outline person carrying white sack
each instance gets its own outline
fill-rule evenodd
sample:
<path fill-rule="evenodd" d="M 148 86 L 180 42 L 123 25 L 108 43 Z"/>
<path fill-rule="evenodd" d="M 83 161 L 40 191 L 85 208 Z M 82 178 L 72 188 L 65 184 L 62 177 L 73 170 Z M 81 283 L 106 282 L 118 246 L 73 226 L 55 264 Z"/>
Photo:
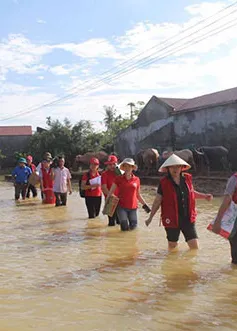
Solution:
<path fill-rule="evenodd" d="M 232 201 L 236 204 L 237 204 L 237 173 L 234 173 L 229 179 L 227 183 L 226 188 L 224 193 L 224 197 L 216 218 L 212 228 L 212 231 L 218 234 L 220 233 L 221 229 L 221 222 L 223 217 L 225 213 L 229 207 Z M 232 236 L 229 239 L 231 251 L 232 262 L 233 264 L 237 264 L 237 230 L 236 233 Z"/>
<path fill-rule="evenodd" d="M 196 216 L 197 216 L 195 202 L 196 199 L 205 199 L 209 201 L 213 198 L 211 194 L 200 193 L 194 190 L 192 180 L 191 174 L 183 173 L 183 171 L 190 169 L 190 165 L 182 159 L 174 154 L 172 154 L 163 164 L 160 168 L 159 171 L 167 174 L 160 181 L 156 197 L 153 203 L 151 212 L 149 217 L 145 222 L 147 226 L 150 224 L 154 216 L 161 206 L 161 215 L 162 223 L 165 228 L 169 249 L 173 249 L 177 247 L 180 234 L 182 232 L 190 249 L 198 249 L 198 238 L 195 226 Z"/>

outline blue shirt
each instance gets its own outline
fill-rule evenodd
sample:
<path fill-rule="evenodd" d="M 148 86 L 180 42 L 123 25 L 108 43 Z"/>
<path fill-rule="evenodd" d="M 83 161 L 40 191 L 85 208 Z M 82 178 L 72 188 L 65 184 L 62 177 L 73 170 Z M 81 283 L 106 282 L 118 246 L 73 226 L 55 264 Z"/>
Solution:
<path fill-rule="evenodd" d="M 24 167 L 16 166 L 11 175 L 15 177 L 16 184 L 17 183 L 26 183 L 28 182 L 28 178 L 32 172 L 30 168 L 26 166 Z"/>

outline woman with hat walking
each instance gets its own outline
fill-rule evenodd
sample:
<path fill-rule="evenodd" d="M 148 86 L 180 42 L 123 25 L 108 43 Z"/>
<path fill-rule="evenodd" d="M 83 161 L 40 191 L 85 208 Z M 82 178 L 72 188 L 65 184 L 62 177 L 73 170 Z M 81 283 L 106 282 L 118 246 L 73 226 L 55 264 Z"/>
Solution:
<path fill-rule="evenodd" d="M 123 231 L 134 230 L 137 226 L 137 215 L 138 201 L 142 204 L 145 211 L 149 213 L 150 210 L 140 192 L 140 179 L 132 173 L 138 169 L 133 159 L 129 158 L 125 158 L 120 165 L 120 169 L 125 172 L 122 176 L 118 176 L 115 180 L 107 196 L 106 200 L 118 189 L 119 204 L 118 205 L 118 213 L 121 229 Z"/>
<path fill-rule="evenodd" d="M 117 177 L 117 176 L 121 174 L 120 171 L 118 172 L 117 164 L 118 160 L 116 156 L 114 155 L 109 155 L 108 159 L 105 163 L 106 166 L 107 164 L 107 169 L 102 173 L 101 177 L 102 191 L 105 197 L 106 198 L 109 193 L 110 188 L 111 190 L 112 185 Z M 116 209 L 112 217 L 108 216 L 109 222 L 108 221 L 108 226 L 115 226 L 116 223 L 119 224 L 119 220 L 118 217 Z M 114 193 L 115 196 L 118 197 L 118 188 L 117 188 Z"/>
<path fill-rule="evenodd" d="M 100 212 L 102 194 L 101 185 L 101 179 L 100 175 L 98 171 L 99 167 L 99 161 L 98 159 L 94 157 L 90 159 L 90 170 L 82 176 L 81 189 L 85 191 L 85 201 L 88 213 L 88 215 L 90 219 L 94 218 L 98 216 Z M 97 182 L 93 184 L 90 182 L 91 180 Z"/>
<path fill-rule="evenodd" d="M 197 216 L 195 204 L 195 199 L 204 199 L 209 201 L 213 198 L 211 194 L 206 194 L 195 191 L 193 187 L 191 174 L 182 172 L 191 168 L 191 166 L 182 159 L 174 154 L 168 158 L 160 168 L 159 171 L 168 174 L 161 179 L 157 192 L 157 195 L 153 203 L 151 213 L 146 222 L 147 227 L 150 224 L 154 216 L 160 207 L 161 205 L 161 219 L 167 235 L 169 249 L 174 249 L 178 244 L 180 232 L 182 232 L 190 249 L 198 249 L 198 238 L 195 226 L 196 216 Z"/>
<path fill-rule="evenodd" d="M 14 179 L 15 193 L 15 200 L 18 201 L 21 195 L 23 200 L 25 200 L 28 183 L 28 179 L 32 172 L 30 168 L 26 166 L 26 162 L 27 163 L 25 158 L 20 158 L 18 161 L 18 166 L 13 170 L 12 175 Z"/>

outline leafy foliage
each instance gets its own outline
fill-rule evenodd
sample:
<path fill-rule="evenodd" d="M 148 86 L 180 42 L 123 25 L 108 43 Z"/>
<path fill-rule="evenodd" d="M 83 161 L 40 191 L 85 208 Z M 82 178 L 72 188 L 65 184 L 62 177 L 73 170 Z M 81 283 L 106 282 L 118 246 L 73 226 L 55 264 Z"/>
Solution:
<path fill-rule="evenodd" d="M 96 131 L 90 121 L 86 120 L 81 120 L 73 126 L 69 119 L 65 118 L 63 122 L 56 120 L 52 120 L 50 116 L 46 118 L 47 130 L 40 132 L 36 132 L 32 137 L 30 144 L 30 148 L 29 152 L 33 154 L 35 159 L 39 161 L 47 150 L 54 156 L 63 154 L 71 164 L 76 155 L 85 153 L 89 151 L 98 151 L 103 150 L 109 153 L 114 152 L 114 142 L 115 138 L 121 131 L 129 126 L 140 112 L 139 103 L 137 103 L 137 107 L 133 102 L 135 106 L 132 118 L 128 115 L 123 117 L 124 116 L 119 115 L 114 106 L 104 106 L 104 116 L 105 130 L 101 132 Z"/>

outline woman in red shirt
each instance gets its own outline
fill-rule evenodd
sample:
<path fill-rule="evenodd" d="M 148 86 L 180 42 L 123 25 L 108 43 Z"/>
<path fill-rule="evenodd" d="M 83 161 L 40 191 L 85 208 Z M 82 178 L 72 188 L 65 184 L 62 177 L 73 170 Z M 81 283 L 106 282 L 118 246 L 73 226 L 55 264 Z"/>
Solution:
<path fill-rule="evenodd" d="M 102 173 L 101 178 L 102 190 L 105 197 L 106 198 L 112 186 L 112 185 L 117 177 L 118 176 L 116 167 L 118 162 L 117 156 L 113 155 L 109 155 L 108 159 L 105 163 L 106 166 L 107 164 L 107 169 Z M 116 223 L 119 224 L 119 220 L 118 218 L 117 211 L 116 209 L 112 217 L 108 216 L 109 222 L 108 221 L 108 226 L 115 226 Z M 115 196 L 118 196 L 118 188 L 114 193 Z"/>
<path fill-rule="evenodd" d="M 191 168 L 191 166 L 183 160 L 174 154 L 168 158 L 160 168 L 159 171 L 168 174 L 161 179 L 157 192 L 157 195 L 153 203 L 150 216 L 146 221 L 147 226 L 150 224 L 154 216 L 160 207 L 161 205 L 161 219 L 166 231 L 169 249 L 174 249 L 178 244 L 180 232 L 182 232 L 190 249 L 198 249 L 198 239 L 195 226 L 196 217 L 197 215 L 195 205 L 195 199 L 205 199 L 209 201 L 212 199 L 212 195 L 208 194 L 200 193 L 194 190 L 192 182 L 192 175 L 187 173 L 182 174 L 182 172 Z"/>
<path fill-rule="evenodd" d="M 150 212 L 150 210 L 142 196 L 140 192 L 140 179 L 133 174 L 134 169 L 136 172 L 137 168 L 133 159 L 127 158 L 121 163 L 120 168 L 125 173 L 121 176 L 118 176 L 115 180 L 113 184 L 107 197 L 107 199 L 118 189 L 119 204 L 118 207 L 118 213 L 121 229 L 123 231 L 134 230 L 137 226 L 137 215 L 138 201 L 143 205 L 143 209 L 147 212 Z"/>
<path fill-rule="evenodd" d="M 100 212 L 102 193 L 101 187 L 101 183 L 94 184 L 90 184 L 90 180 L 91 180 L 98 177 L 98 182 L 100 182 L 100 175 L 98 171 L 99 165 L 99 160 L 96 158 L 91 158 L 90 163 L 90 171 L 84 174 L 82 178 L 81 187 L 82 190 L 85 190 L 85 201 L 88 213 L 89 219 L 94 218 L 98 216 Z"/>

